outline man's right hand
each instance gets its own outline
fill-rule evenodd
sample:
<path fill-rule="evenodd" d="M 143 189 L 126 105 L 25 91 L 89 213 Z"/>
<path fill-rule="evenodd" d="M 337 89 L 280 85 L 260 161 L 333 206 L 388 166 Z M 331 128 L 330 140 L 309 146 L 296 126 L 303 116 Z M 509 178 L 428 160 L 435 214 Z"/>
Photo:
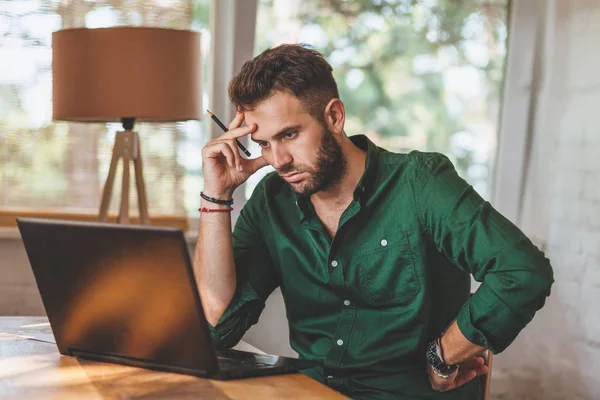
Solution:
<path fill-rule="evenodd" d="M 207 195 L 219 198 L 231 198 L 234 190 L 248 179 L 253 174 L 259 169 L 269 164 L 262 156 L 252 159 L 243 159 L 236 144 L 237 139 L 252 133 L 257 129 L 256 124 L 252 124 L 247 126 L 241 126 L 244 120 L 244 113 L 238 112 L 228 127 L 229 131 L 217 138 L 206 144 L 202 150 L 203 171 L 204 179 L 204 191 Z"/>

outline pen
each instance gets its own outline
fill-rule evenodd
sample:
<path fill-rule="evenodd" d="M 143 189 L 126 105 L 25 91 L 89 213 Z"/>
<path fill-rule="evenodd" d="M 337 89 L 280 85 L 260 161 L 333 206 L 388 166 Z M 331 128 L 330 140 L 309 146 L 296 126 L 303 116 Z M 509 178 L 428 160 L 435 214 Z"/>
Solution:
<path fill-rule="evenodd" d="M 224 132 L 228 132 L 228 130 L 224 125 L 211 111 L 207 110 L 207 111 L 211 118 Z M 236 142 L 239 148 L 249 157 L 251 156 L 251 153 L 242 145 L 238 139 L 236 139 Z"/>

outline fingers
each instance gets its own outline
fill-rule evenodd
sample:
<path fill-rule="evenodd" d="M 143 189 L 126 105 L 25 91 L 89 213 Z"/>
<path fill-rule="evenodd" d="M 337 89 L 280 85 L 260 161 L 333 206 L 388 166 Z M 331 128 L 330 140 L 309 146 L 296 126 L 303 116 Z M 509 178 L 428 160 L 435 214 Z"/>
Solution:
<path fill-rule="evenodd" d="M 489 370 L 487 366 L 481 366 L 480 368 L 473 370 L 476 372 L 477 376 L 483 375 L 488 373 Z"/>
<path fill-rule="evenodd" d="M 486 374 L 488 371 L 488 367 L 484 363 L 484 359 L 481 357 L 476 357 L 459 364 L 459 368 L 454 378 L 450 377 L 446 381 L 436 377 L 433 372 L 428 371 L 431 385 L 434 390 L 442 392 L 452 390 L 463 385 L 478 376 Z"/>
<path fill-rule="evenodd" d="M 223 140 L 236 139 L 252 133 L 256 130 L 257 126 L 253 122 L 253 124 L 238 127 L 234 129 L 230 130 L 219 137 L 217 140 Z"/>
<path fill-rule="evenodd" d="M 230 130 L 232 130 L 238 128 L 242 123 L 244 119 L 244 113 L 242 112 L 237 112 L 235 118 L 229 123 L 228 128 Z"/>
<path fill-rule="evenodd" d="M 251 124 L 244 126 L 242 126 L 245 116 L 244 112 L 237 112 L 235 118 L 229 123 L 228 127 L 229 131 L 220 136 L 219 139 L 233 139 L 241 137 L 251 133 L 255 131 L 257 127 L 256 124 Z"/>
<path fill-rule="evenodd" d="M 203 148 L 203 153 L 204 157 L 208 158 L 212 158 L 225 157 L 229 166 L 232 167 L 236 166 L 236 158 L 235 153 L 227 142 L 223 141 L 220 141 L 211 143 Z"/>
<path fill-rule="evenodd" d="M 468 371 L 459 372 L 452 385 L 451 388 L 455 388 L 461 386 L 475 378 L 478 375 L 472 370 L 466 370 Z"/>
<path fill-rule="evenodd" d="M 473 358 L 468 360 L 464 362 L 459 364 L 459 368 L 464 369 L 472 369 L 484 365 L 485 361 L 482 357 L 475 357 Z"/>
<path fill-rule="evenodd" d="M 457 365 L 461 368 L 475 368 L 485 363 L 484 359 L 481 357 L 474 357 Z"/>
<path fill-rule="evenodd" d="M 243 170 L 242 163 L 242 158 L 239 152 L 235 139 L 229 139 L 231 140 L 226 140 L 225 143 L 231 148 L 234 155 L 235 163 L 235 168 L 240 172 L 244 171 Z"/>
<path fill-rule="evenodd" d="M 468 371 L 473 372 L 478 376 L 486 374 L 488 371 L 488 367 L 486 366 L 480 366 L 480 367 L 468 370 L 465 370 L 466 373 Z"/>
<path fill-rule="evenodd" d="M 252 159 L 242 159 L 242 165 L 244 166 L 244 170 L 252 174 L 261 168 L 262 168 L 268 165 L 267 161 L 264 157 L 260 156 L 260 157 Z"/>
<path fill-rule="evenodd" d="M 206 145 L 203 150 L 203 157 L 216 158 L 221 154 L 226 157 L 230 167 L 235 167 L 240 173 L 243 169 L 242 164 L 242 158 L 238 149 L 237 144 L 235 139 L 229 139 L 222 135 L 222 136 Z"/>
<path fill-rule="evenodd" d="M 264 158 L 260 157 L 249 160 L 242 157 L 237 145 L 236 140 L 257 130 L 257 124 L 251 124 L 246 126 L 242 126 L 245 116 L 243 112 L 237 112 L 234 118 L 228 125 L 229 130 L 206 145 L 203 150 L 203 157 L 217 159 L 222 156 L 226 159 L 229 166 L 236 168 L 237 171 L 242 172 L 246 169 L 251 174 L 268 164 Z"/>
<path fill-rule="evenodd" d="M 443 381 L 437 381 L 430 376 L 430 383 L 432 384 L 432 388 L 437 391 L 443 392 L 452 390 L 465 384 L 472 380 L 476 377 L 487 373 L 487 366 L 482 366 L 477 369 L 472 369 L 458 370 L 458 372 L 454 378 L 451 382 Z"/>
<path fill-rule="evenodd" d="M 468 382 L 469 381 L 478 376 L 484 375 L 488 372 L 488 368 L 485 366 L 481 366 L 475 369 L 468 369 L 461 371 L 459 369 L 459 373 L 455 381 L 456 387 Z"/>
<path fill-rule="evenodd" d="M 242 126 L 245 117 L 243 112 L 238 111 L 235 115 L 235 118 L 230 122 L 228 127 L 229 131 L 220 136 L 219 139 L 236 139 L 249 134 L 256 130 L 256 124 L 252 124 L 244 126 Z"/>
<path fill-rule="evenodd" d="M 487 366 L 480 364 L 473 368 L 465 368 L 461 366 L 459 369 L 459 372 L 453 383 L 453 387 L 458 387 L 470 381 L 476 377 L 482 375 L 487 374 L 488 370 Z"/>
<path fill-rule="evenodd" d="M 250 176 L 259 169 L 269 165 L 266 159 L 262 156 L 252 159 L 244 159 L 241 155 L 236 143 L 235 139 L 222 140 L 218 139 L 206 145 L 203 149 L 203 158 L 214 158 L 224 157 L 230 167 L 236 168 L 237 172 L 247 172 Z"/>
<path fill-rule="evenodd" d="M 484 363 L 484 359 L 480 357 L 476 357 L 459 364 L 459 371 L 465 372 L 465 373 L 469 372 L 473 372 L 478 376 L 487 373 L 488 367 Z"/>

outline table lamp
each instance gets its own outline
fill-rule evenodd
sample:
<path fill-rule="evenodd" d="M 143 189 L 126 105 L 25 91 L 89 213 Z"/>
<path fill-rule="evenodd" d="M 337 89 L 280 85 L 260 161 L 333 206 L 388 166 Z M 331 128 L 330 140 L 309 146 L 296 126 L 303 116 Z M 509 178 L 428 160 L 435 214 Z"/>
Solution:
<path fill-rule="evenodd" d="M 107 179 L 104 185 L 98 219 L 106 222 L 118 161 L 123 160 L 123 173 L 120 209 L 117 223 L 129 223 L 129 163 L 133 161 L 138 199 L 139 217 L 142 224 L 149 224 L 147 200 L 142 168 L 139 136 L 133 129 L 135 122 L 155 122 L 160 123 L 201 119 L 202 110 L 200 33 L 184 30 L 140 27 L 91 28 L 67 29 L 54 32 L 52 38 L 53 120 L 85 122 L 121 122 L 124 130 L 117 132 Z"/>

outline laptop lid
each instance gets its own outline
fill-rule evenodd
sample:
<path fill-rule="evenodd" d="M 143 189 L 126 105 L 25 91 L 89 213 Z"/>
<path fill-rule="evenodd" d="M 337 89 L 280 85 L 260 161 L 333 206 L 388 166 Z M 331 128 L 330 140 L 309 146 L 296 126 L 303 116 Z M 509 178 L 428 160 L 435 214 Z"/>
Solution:
<path fill-rule="evenodd" d="M 187 246 L 182 231 L 174 228 L 22 218 L 18 218 L 17 222 L 60 353 L 66 355 L 100 355 L 132 361 L 148 362 L 148 366 L 163 365 L 202 371 L 210 376 L 217 368 L 215 351 L 197 290 Z"/>

